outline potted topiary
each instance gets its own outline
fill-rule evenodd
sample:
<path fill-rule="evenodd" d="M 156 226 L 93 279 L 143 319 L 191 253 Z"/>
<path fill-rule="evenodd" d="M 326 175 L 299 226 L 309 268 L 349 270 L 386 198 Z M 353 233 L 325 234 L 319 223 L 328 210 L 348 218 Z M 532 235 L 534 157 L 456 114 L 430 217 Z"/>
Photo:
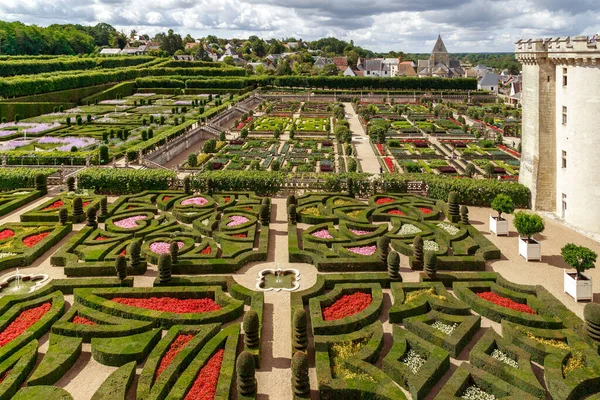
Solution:
<path fill-rule="evenodd" d="M 583 300 L 593 300 L 592 279 L 582 274 L 584 271 L 595 267 L 594 264 L 597 258 L 597 254 L 588 248 L 570 243 L 564 246 L 561 250 L 561 254 L 565 263 L 576 269 L 576 272 L 568 272 L 565 268 L 564 273 L 564 292 L 572 296 L 576 301 Z"/>
<path fill-rule="evenodd" d="M 523 256 L 527 261 L 534 260 L 541 261 L 541 244 L 531 237 L 534 235 L 543 232 L 544 228 L 545 228 L 543 219 L 539 215 L 523 212 L 519 212 L 515 213 L 513 223 L 519 234 L 519 255 Z"/>
<path fill-rule="evenodd" d="M 503 194 L 498 194 L 493 200 L 491 205 L 494 210 L 498 212 L 498 217 L 490 215 L 489 226 L 490 224 L 490 232 L 494 232 L 496 236 L 504 235 L 509 236 L 509 230 L 508 221 L 502 217 L 502 213 L 510 214 L 514 211 L 514 207 L 512 199 L 508 196 Z"/>

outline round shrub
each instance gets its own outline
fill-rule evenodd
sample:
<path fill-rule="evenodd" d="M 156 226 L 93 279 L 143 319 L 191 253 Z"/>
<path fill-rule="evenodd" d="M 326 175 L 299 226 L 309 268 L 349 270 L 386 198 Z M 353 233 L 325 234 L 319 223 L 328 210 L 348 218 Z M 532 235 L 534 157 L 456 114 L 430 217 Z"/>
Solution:
<path fill-rule="evenodd" d="M 306 396 L 310 393 L 309 372 L 308 358 L 306 352 L 298 351 L 293 355 L 291 364 L 292 374 L 292 387 L 295 395 L 300 396 Z"/>
<path fill-rule="evenodd" d="M 498 219 L 502 220 L 502 213 L 511 214 L 514 210 L 514 205 L 511 197 L 507 195 L 503 194 L 498 194 L 494 199 L 491 204 L 491 208 L 498 212 Z"/>
<path fill-rule="evenodd" d="M 73 201 L 73 206 L 72 204 L 73 210 L 73 216 L 76 217 L 83 215 L 83 210 L 82 199 L 79 197 L 75 197 Z"/>
<path fill-rule="evenodd" d="M 255 310 L 250 310 L 245 313 L 243 320 L 244 342 L 247 347 L 252 348 L 258 346 L 259 342 L 259 320 L 258 315 Z"/>
<path fill-rule="evenodd" d="M 289 223 L 294 224 L 296 224 L 297 220 L 296 205 L 294 204 L 290 204 L 288 207 L 288 219 Z"/>
<path fill-rule="evenodd" d="M 59 211 L 59 222 L 63 225 L 65 225 L 68 221 L 68 211 L 66 207 L 62 207 Z"/>
<path fill-rule="evenodd" d="M 596 325 L 600 326 L 600 304 L 596 303 L 589 303 L 585 305 L 584 310 L 584 318 L 586 322 Z"/>
<path fill-rule="evenodd" d="M 135 240 L 131 242 L 126 251 L 129 256 L 132 269 L 136 269 L 140 264 L 141 260 L 141 245 L 139 241 Z"/>
<path fill-rule="evenodd" d="M 116 273 L 118 278 L 122 281 L 126 278 L 127 274 L 127 262 L 125 256 L 121 255 L 119 255 L 115 260 L 115 267 Z"/>
<path fill-rule="evenodd" d="M 424 269 L 427 274 L 431 276 L 435 276 L 437 269 L 437 257 L 435 253 L 431 251 L 426 251 L 424 257 Z"/>
<path fill-rule="evenodd" d="M 87 210 L 86 214 L 87 220 L 87 224 L 85 224 L 89 227 L 97 227 L 96 215 L 97 211 L 95 207 L 89 207 Z"/>
<path fill-rule="evenodd" d="M 295 310 L 293 317 L 293 346 L 294 350 L 299 351 L 307 350 L 306 349 L 308 345 L 307 326 L 307 316 L 306 311 L 302 308 L 300 308 Z"/>
<path fill-rule="evenodd" d="M 520 235 L 528 238 L 529 240 L 535 234 L 543 232 L 545 228 L 545 225 L 542 217 L 536 214 L 528 213 L 521 211 L 514 214 L 513 224 L 517 230 Z"/>
<path fill-rule="evenodd" d="M 255 368 L 254 358 L 251 353 L 247 351 L 242 351 L 238 357 L 236 362 L 237 380 L 237 385 L 238 393 L 244 396 L 253 395 L 256 391 Z"/>
<path fill-rule="evenodd" d="M 390 251 L 387 257 L 388 274 L 391 279 L 396 280 L 401 280 L 401 277 L 399 273 L 400 269 L 400 254 L 395 251 Z"/>
<path fill-rule="evenodd" d="M 172 277 L 171 273 L 172 273 L 171 269 L 172 265 L 171 258 L 170 254 L 161 254 L 158 261 L 159 283 L 165 283 L 170 281 Z"/>

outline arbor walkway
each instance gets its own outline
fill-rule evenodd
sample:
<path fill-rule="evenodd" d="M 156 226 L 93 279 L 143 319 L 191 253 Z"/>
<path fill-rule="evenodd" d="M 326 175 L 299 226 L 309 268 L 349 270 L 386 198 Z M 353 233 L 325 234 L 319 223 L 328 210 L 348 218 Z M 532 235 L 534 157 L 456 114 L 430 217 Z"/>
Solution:
<path fill-rule="evenodd" d="M 357 155 L 356 156 L 363 172 L 374 174 L 380 174 L 380 166 L 377 157 L 370 144 L 368 136 L 360 123 L 359 118 L 352 106 L 351 103 L 343 103 L 345 108 L 346 117 L 349 122 L 352 133 L 352 141 L 356 148 Z"/>

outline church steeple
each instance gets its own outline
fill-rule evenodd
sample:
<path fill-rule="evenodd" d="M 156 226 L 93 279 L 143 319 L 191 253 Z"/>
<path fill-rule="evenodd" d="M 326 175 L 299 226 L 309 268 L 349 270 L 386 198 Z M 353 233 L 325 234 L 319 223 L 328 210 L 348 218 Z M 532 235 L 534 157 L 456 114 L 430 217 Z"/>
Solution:
<path fill-rule="evenodd" d="M 438 38 L 436 42 L 432 51 L 432 53 L 442 53 L 447 54 L 448 52 L 442 40 L 441 35 L 438 35 Z"/>

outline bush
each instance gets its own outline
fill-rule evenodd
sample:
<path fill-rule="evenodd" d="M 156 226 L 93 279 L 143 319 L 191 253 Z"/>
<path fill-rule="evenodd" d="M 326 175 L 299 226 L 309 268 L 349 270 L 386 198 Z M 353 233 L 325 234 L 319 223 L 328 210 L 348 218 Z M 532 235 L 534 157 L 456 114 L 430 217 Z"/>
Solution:
<path fill-rule="evenodd" d="M 169 252 L 172 264 L 176 264 L 178 262 L 178 258 L 179 246 L 177 240 L 172 240 L 169 246 Z"/>
<path fill-rule="evenodd" d="M 307 324 L 307 318 L 306 311 L 302 308 L 298 308 L 294 311 L 293 318 L 293 346 L 294 350 L 299 351 L 305 351 L 308 345 Z"/>
<path fill-rule="evenodd" d="M 379 237 L 377 244 L 377 248 L 379 249 L 380 253 L 380 258 L 381 262 L 385 264 L 387 261 L 391 240 L 389 237 L 384 235 L 384 236 Z"/>
<path fill-rule="evenodd" d="M 250 348 L 256 348 L 259 344 L 259 331 L 260 325 L 258 315 L 255 310 L 250 310 L 245 313 L 243 320 L 244 340 L 245 345 Z"/>
<path fill-rule="evenodd" d="M 498 194 L 492 202 L 491 206 L 494 210 L 498 212 L 498 219 L 502 221 L 502 213 L 509 214 L 514 213 L 514 205 L 512 200 L 509 196 L 502 194 Z"/>
<path fill-rule="evenodd" d="M 391 280 L 401 280 L 401 277 L 399 273 L 400 269 L 400 254 L 395 251 L 390 251 L 387 257 L 388 274 Z"/>
<path fill-rule="evenodd" d="M 244 396 L 253 395 L 256 391 L 255 368 L 255 364 L 254 359 L 251 353 L 247 351 L 242 351 L 238 357 L 236 362 L 237 380 L 237 385 L 238 393 Z"/>
<path fill-rule="evenodd" d="M 164 283 L 169 282 L 172 278 L 172 263 L 170 254 L 161 254 L 158 261 L 159 281 L 160 283 Z"/>
<path fill-rule="evenodd" d="M 39 191 L 44 195 L 47 194 L 47 176 L 43 174 L 40 173 L 35 176 L 35 189 Z"/>
<path fill-rule="evenodd" d="M 83 206 L 81 197 L 76 197 L 73 199 L 72 208 L 73 208 L 72 212 L 74 217 L 79 217 L 83 215 Z"/>
<path fill-rule="evenodd" d="M 125 256 L 121 255 L 120 255 L 115 259 L 115 268 L 117 275 L 117 276 L 122 282 L 127 276 L 127 262 Z"/>
<path fill-rule="evenodd" d="M 139 267 L 141 260 L 141 245 L 139 241 L 137 240 L 133 240 L 128 247 L 125 253 L 129 256 L 131 269 L 135 270 Z"/>
<path fill-rule="evenodd" d="M 295 225 L 297 221 L 297 217 L 296 206 L 295 204 L 290 204 L 288 207 L 288 222 Z"/>
<path fill-rule="evenodd" d="M 568 243 L 561 250 L 561 254 L 565 263 L 577 270 L 578 276 L 582 274 L 586 270 L 594 268 L 597 257 L 597 253 L 583 246 L 579 246 L 572 243 Z"/>
<path fill-rule="evenodd" d="M 216 151 L 217 141 L 213 138 L 209 139 L 204 143 L 202 150 L 202 152 L 208 154 L 215 153 Z"/>
<path fill-rule="evenodd" d="M 63 225 L 65 225 L 68 221 L 68 211 L 66 207 L 61 207 L 59 211 L 59 222 Z"/>
<path fill-rule="evenodd" d="M 110 162 L 109 155 L 109 150 L 107 146 L 103 145 L 99 147 L 99 155 L 100 163 L 101 165 L 105 165 L 109 163 Z"/>
<path fill-rule="evenodd" d="M 430 276 L 434 276 L 436 274 L 437 268 L 437 256 L 434 252 L 430 251 L 426 251 L 424 257 L 424 269 L 426 273 Z"/>
<path fill-rule="evenodd" d="M 416 235 L 413 241 L 413 256 L 415 260 L 416 263 L 423 263 L 424 259 L 423 258 L 423 249 L 424 243 L 422 238 L 420 235 Z"/>
<path fill-rule="evenodd" d="M 75 177 L 71 176 L 67 179 L 67 185 L 68 191 L 72 192 L 75 191 Z"/>
<path fill-rule="evenodd" d="M 306 352 L 298 351 L 293 355 L 291 363 L 292 375 L 292 387 L 293 391 L 296 396 L 307 396 L 310 394 L 309 371 L 308 358 Z"/>
<path fill-rule="evenodd" d="M 534 235 L 540 233 L 544 231 L 545 227 L 543 219 L 539 215 L 535 214 L 528 213 L 521 211 L 514 214 L 514 218 L 513 223 L 519 234 L 528 238 L 529 240 Z"/>
<path fill-rule="evenodd" d="M 466 167 L 464 172 L 465 176 L 472 177 L 475 175 L 476 171 L 475 167 L 473 164 L 469 163 Z"/>
<path fill-rule="evenodd" d="M 461 221 L 462 224 L 467 225 L 469 224 L 469 217 L 468 215 L 469 211 L 467 206 L 466 205 L 462 205 L 460 209 L 460 213 Z"/>
<path fill-rule="evenodd" d="M 95 208 L 90 206 L 87 211 L 87 226 L 92 227 L 97 227 L 96 215 L 97 211 Z"/>
<path fill-rule="evenodd" d="M 117 194 L 123 194 L 138 193 L 147 190 L 165 190 L 169 189 L 170 183 L 176 176 L 175 171 L 159 170 L 145 170 L 141 171 L 133 169 L 95 168 L 88 168 L 78 173 L 78 185 L 80 189 L 94 189 L 96 193 Z"/>

